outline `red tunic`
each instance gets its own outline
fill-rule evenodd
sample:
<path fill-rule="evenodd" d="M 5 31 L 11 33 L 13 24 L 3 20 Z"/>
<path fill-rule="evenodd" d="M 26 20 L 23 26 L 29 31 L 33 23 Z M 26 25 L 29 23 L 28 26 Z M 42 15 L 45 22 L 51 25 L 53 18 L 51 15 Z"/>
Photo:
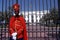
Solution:
<path fill-rule="evenodd" d="M 16 30 L 17 34 L 17 37 L 18 39 L 23 37 L 25 39 L 23 40 L 28 40 L 27 36 L 26 25 L 24 18 L 21 16 L 17 18 L 13 16 L 13 17 L 10 18 L 10 22 L 9 23 L 10 27 L 9 31 L 10 29 L 10 38 L 12 35 L 11 34 L 15 32 Z"/>

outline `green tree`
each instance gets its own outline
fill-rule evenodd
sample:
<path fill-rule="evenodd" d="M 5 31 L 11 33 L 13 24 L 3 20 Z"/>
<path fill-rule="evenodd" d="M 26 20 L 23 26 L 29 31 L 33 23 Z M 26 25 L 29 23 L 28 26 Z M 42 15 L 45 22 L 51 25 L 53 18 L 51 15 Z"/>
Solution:
<path fill-rule="evenodd" d="M 51 9 L 49 13 L 47 13 L 44 15 L 43 16 L 41 19 L 42 22 L 42 18 L 44 23 L 45 21 L 47 25 L 51 24 L 53 24 L 49 22 L 52 20 L 54 21 L 52 22 L 56 25 L 58 17 L 58 10 L 54 8 L 52 9 Z M 48 22 L 47 23 L 47 21 L 48 21 Z"/>

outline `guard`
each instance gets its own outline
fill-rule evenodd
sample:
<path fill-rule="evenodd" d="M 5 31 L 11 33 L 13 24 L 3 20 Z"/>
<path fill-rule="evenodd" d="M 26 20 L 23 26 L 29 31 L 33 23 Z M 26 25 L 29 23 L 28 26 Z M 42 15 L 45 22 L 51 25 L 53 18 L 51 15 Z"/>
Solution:
<path fill-rule="evenodd" d="M 28 40 L 27 35 L 26 27 L 25 18 L 24 20 L 23 16 L 19 15 L 19 10 L 20 8 L 19 3 L 18 5 L 17 3 L 13 5 L 13 9 L 15 14 L 15 16 L 13 16 L 10 18 L 9 27 L 10 39 L 11 40 Z"/>

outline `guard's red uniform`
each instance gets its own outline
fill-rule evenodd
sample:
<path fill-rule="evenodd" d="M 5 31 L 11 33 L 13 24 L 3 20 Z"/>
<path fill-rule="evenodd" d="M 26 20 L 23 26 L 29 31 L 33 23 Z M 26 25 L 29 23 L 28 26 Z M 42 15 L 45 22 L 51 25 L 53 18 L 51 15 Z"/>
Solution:
<path fill-rule="evenodd" d="M 22 16 L 18 17 L 13 16 L 13 17 L 10 18 L 10 30 L 9 28 L 10 32 L 10 36 L 13 36 L 11 34 L 15 32 L 16 30 L 17 34 L 17 38 L 20 39 L 18 38 L 23 38 L 24 40 L 28 40 L 27 35 L 26 26 L 24 18 Z"/>

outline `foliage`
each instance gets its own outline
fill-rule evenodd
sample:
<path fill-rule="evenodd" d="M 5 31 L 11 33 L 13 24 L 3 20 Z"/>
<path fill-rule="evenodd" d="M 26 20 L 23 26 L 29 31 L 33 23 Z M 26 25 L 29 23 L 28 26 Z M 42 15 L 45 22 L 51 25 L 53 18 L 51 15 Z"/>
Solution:
<path fill-rule="evenodd" d="M 49 25 L 52 26 L 53 24 L 54 26 L 57 24 L 58 17 L 59 15 L 58 15 L 58 10 L 54 8 L 53 9 L 50 9 L 50 13 L 47 13 L 45 15 L 43 15 L 43 17 L 40 19 L 42 22 L 47 22 L 46 25 L 50 26 Z M 49 21 L 53 20 L 52 22 Z M 47 21 L 48 21 L 48 22 Z"/>

